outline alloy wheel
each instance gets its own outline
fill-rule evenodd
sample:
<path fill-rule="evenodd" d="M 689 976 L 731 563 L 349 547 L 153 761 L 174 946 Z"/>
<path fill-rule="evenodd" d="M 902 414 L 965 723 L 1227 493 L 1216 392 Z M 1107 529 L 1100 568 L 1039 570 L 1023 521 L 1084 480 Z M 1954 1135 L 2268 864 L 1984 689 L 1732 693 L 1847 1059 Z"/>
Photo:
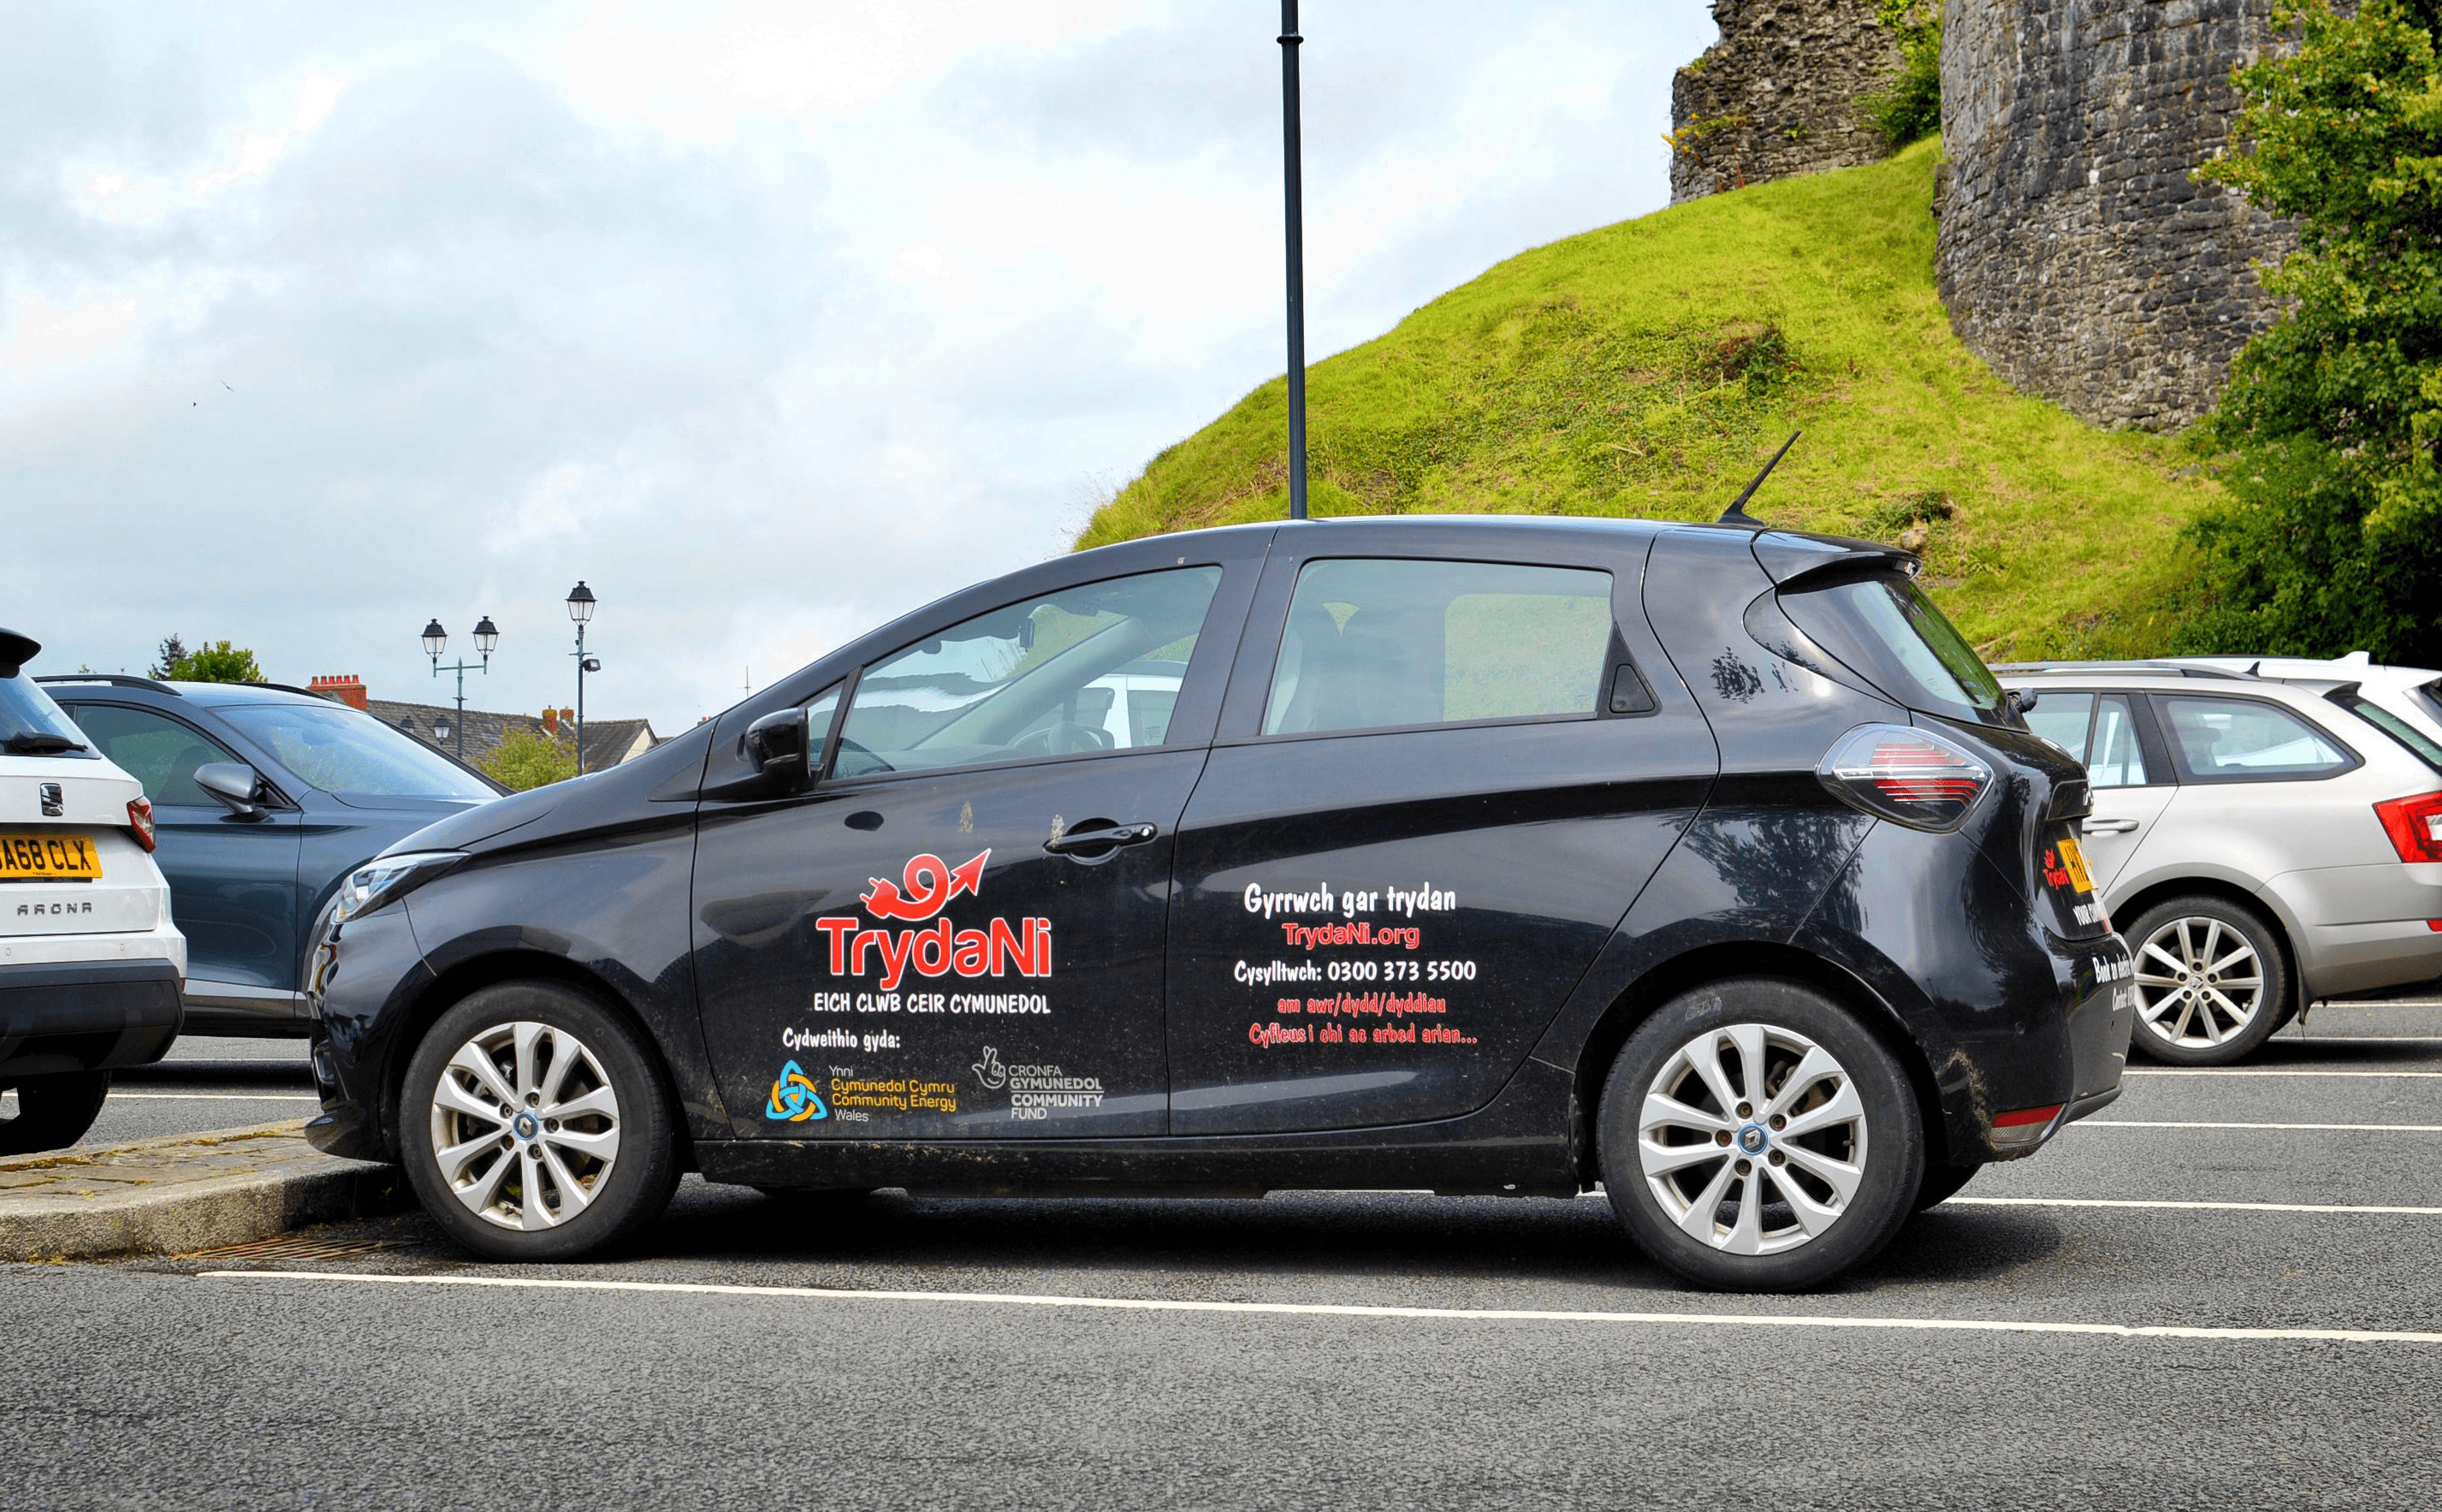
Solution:
<path fill-rule="evenodd" d="M 2144 939 L 2137 954 L 2135 983 L 2141 995 L 2140 1019 L 2149 1032 L 2182 1048 L 2206 1049 L 2223 1045 L 2245 1031 L 2263 1008 L 2265 984 L 2261 957 L 2244 935 L 2221 919 L 2184 915 L 2166 920 Z"/>
<path fill-rule="evenodd" d="M 435 1086 L 430 1110 L 432 1157 L 448 1190 L 471 1213 L 499 1228 L 529 1231 L 554 1228 L 583 1212 L 601 1191 L 618 1157 L 621 1128 L 617 1095 L 596 1053 L 566 1029 L 540 1022 L 519 1021 L 491 1027 L 464 1043 L 449 1058 Z"/>
<path fill-rule="evenodd" d="M 1637 1148 L 1644 1180 L 1665 1214 L 1686 1235 L 1725 1253 L 1764 1256 L 1795 1248 L 1820 1236 L 1846 1214 L 1865 1175 L 1868 1148 L 1866 1109 L 1849 1073 L 1828 1050 L 1804 1035 L 1777 1026 L 1749 1023 L 1706 1031 L 1682 1046 L 1652 1077 L 1639 1113 Z"/>

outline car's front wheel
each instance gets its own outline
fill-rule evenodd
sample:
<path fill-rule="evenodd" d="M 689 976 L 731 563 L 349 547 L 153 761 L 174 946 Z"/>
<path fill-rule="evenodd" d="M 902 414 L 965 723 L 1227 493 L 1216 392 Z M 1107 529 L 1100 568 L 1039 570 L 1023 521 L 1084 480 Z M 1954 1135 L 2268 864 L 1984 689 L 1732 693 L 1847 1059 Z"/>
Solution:
<path fill-rule="evenodd" d="M 410 1182 L 427 1211 L 453 1240 L 479 1253 L 505 1260 L 553 1261 L 575 1258 L 622 1237 L 659 1215 L 678 1178 L 674 1133 L 666 1084 L 651 1053 L 625 1023 L 589 996 L 556 982 L 511 982 L 481 990 L 446 1011 L 422 1040 L 408 1068 L 401 1099 L 401 1146 Z"/>
<path fill-rule="evenodd" d="M 1879 1251 L 1907 1219 L 1922 1186 L 1926 1153 L 1916 1099 L 1898 1059 L 1850 1013 L 1812 989 L 1782 979 L 1740 979 L 1689 992 L 1661 1008 L 1633 1033 L 1614 1062 L 1604 1091 L 1598 1123 L 1601 1165 L 1609 1199 L 1633 1239 L 1659 1264 L 1700 1284 L 1727 1290 L 1787 1291 L 1822 1284 Z"/>
<path fill-rule="evenodd" d="M 2251 1053 L 2280 1027 L 2289 993 L 2287 966 L 2271 924 L 2251 910 L 2213 895 L 2174 898 L 2147 909 L 2123 932 L 2133 953 L 2139 1013 L 2132 1047 L 2153 1060 L 2178 1066 L 2226 1066 Z"/>
<path fill-rule="evenodd" d="M 17 1107 L 13 1115 L 0 1114 L 0 1156 L 36 1153 L 71 1146 L 90 1129 L 104 1105 L 113 1076 L 108 1070 L 27 1077 L 14 1084 Z"/>

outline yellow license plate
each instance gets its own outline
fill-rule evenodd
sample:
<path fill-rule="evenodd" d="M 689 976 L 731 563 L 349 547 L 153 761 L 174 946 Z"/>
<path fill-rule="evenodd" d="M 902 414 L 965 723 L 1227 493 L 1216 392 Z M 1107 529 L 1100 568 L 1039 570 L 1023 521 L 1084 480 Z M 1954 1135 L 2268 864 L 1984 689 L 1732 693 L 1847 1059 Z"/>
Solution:
<path fill-rule="evenodd" d="M 2060 858 L 2079 892 L 2091 893 L 2093 889 L 2090 877 L 2078 842 L 2072 838 L 2063 837 L 2058 844 Z"/>
<path fill-rule="evenodd" d="M 102 874 L 100 857 L 89 835 L 69 832 L 27 833 L 0 833 L 0 882 L 100 880 Z"/>

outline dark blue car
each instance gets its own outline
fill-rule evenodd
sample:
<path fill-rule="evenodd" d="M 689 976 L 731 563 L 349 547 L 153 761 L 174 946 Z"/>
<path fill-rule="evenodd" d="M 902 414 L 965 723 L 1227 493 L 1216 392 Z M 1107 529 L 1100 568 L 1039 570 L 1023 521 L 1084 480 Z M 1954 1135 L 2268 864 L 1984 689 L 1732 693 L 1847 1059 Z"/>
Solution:
<path fill-rule="evenodd" d="M 40 678 L 100 752 L 141 782 L 154 806 L 158 840 L 157 861 L 171 886 L 173 919 L 189 944 L 185 1029 L 189 1033 L 266 1036 L 305 1035 L 301 970 L 307 927 L 343 877 L 392 843 L 437 820 L 505 791 L 475 771 L 353 708 L 304 691 L 256 683 L 169 683 L 119 674 Z"/>

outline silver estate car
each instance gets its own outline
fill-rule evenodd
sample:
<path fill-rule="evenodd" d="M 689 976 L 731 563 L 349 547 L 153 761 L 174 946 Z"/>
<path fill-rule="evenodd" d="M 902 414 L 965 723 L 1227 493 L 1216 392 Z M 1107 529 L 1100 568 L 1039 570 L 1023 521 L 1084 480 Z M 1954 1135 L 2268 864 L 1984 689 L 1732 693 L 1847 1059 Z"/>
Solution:
<path fill-rule="evenodd" d="M 2094 804 L 2069 862 L 2081 866 L 2134 954 L 2141 1008 L 2133 1047 L 2160 1062 L 2211 1066 L 2238 1061 L 2313 1003 L 2442 977 L 2442 744 L 2341 679 L 2278 679 L 2191 664 L 2123 662 L 1996 666 L 2002 684 L 2034 701 L 2026 717 L 2032 729 L 2087 764 Z"/>

